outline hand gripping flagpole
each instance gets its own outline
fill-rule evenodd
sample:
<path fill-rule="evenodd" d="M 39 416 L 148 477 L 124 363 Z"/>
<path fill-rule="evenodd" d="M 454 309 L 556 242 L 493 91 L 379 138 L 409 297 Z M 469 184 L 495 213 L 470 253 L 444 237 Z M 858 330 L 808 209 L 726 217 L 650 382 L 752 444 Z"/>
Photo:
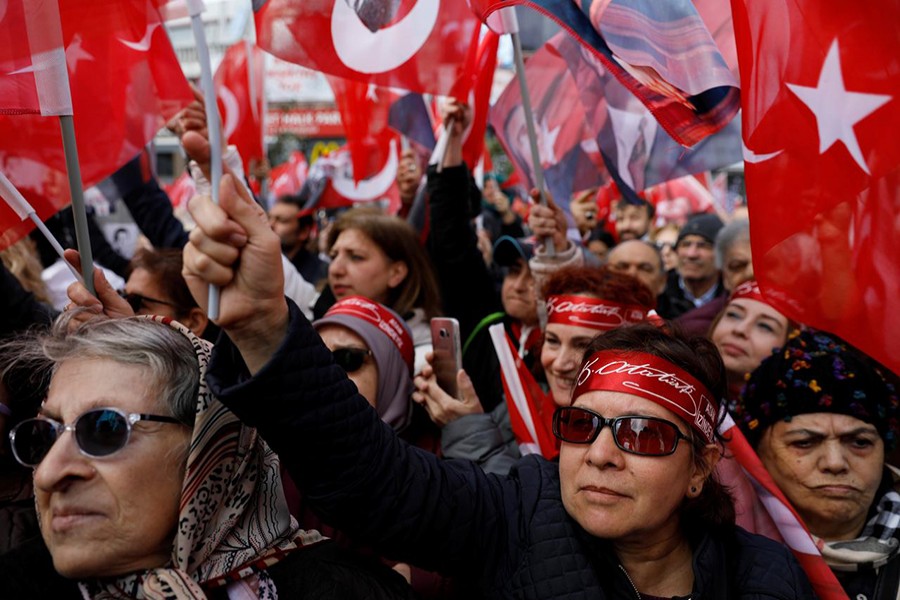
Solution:
<path fill-rule="evenodd" d="M 516 72 L 519 83 L 531 154 L 535 183 L 540 195 L 540 202 L 544 207 L 548 205 L 544 189 L 544 176 L 540 156 L 530 95 L 527 85 L 522 46 L 520 37 L 518 24 L 516 15 L 512 6 L 499 11 L 500 17 L 504 31 L 509 32 L 513 43 Z M 555 246 L 552 238 L 547 236 L 544 240 L 544 245 L 547 255 L 551 257 L 555 255 Z"/>
<path fill-rule="evenodd" d="M 80 283 L 85 284 L 85 280 L 79 272 L 65 259 L 61 245 L 37 215 L 35 210 L 27 201 L 4 174 L 0 171 L 0 195 L 11 209 L 16 212 L 21 220 L 30 219 L 41 232 L 74 276 Z"/>
<path fill-rule="evenodd" d="M 202 14 L 205 8 L 202 0 L 187 0 L 188 7 L 201 71 L 201 88 L 203 93 L 210 147 L 210 173 L 211 197 L 214 204 L 219 205 L 219 188 L 222 172 L 221 130 L 208 46 L 202 21 Z M 209 284 L 207 315 L 212 321 L 219 318 L 220 290 L 218 286 Z"/>

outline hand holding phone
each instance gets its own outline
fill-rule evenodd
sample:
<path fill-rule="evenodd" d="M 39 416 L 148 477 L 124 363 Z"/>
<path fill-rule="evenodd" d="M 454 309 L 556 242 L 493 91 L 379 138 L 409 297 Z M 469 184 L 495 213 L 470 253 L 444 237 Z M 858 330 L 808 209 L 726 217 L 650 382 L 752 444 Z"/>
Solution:
<path fill-rule="evenodd" d="M 437 317 L 431 319 L 431 328 L 433 351 L 433 358 L 431 364 L 439 387 L 451 396 L 458 399 L 457 373 L 462 367 L 461 346 L 459 324 L 455 318 Z"/>

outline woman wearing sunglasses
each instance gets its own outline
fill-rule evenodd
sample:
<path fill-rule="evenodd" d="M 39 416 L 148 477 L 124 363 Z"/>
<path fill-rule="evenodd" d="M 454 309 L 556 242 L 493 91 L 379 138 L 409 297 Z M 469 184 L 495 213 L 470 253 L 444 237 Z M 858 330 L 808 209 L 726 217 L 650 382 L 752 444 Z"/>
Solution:
<path fill-rule="evenodd" d="M 463 573 L 477 581 L 483 595 L 495 598 L 597 598 L 788 599 L 813 597 L 809 584 L 790 552 L 783 546 L 730 525 L 727 511 L 706 507 L 712 484 L 709 475 L 718 452 L 713 434 L 724 381 L 721 360 L 707 341 L 687 342 L 645 324 L 608 332 L 593 346 L 576 379 L 575 407 L 583 410 L 584 418 L 563 407 L 556 423 L 563 450 L 558 464 L 534 455 L 521 459 L 507 477 L 488 475 L 468 460 L 444 461 L 400 441 L 357 392 L 300 312 L 282 297 L 276 271 L 258 267 L 276 264 L 277 240 L 259 226 L 251 200 L 226 184 L 218 208 L 205 198 L 193 198 L 190 209 L 199 227 L 185 253 L 186 278 L 199 299 L 210 281 L 222 285 L 222 325 L 229 334 L 214 351 L 210 377 L 218 396 L 275 448 L 305 495 L 326 519 L 389 556 L 449 573 Z M 250 238 L 236 263 L 232 246 L 217 227 L 223 214 Z M 694 511 L 706 518 L 690 518 Z"/>
<path fill-rule="evenodd" d="M 49 373 L 49 387 L 37 417 L 20 422 L 10 433 L 10 445 L 18 462 L 34 469 L 35 503 L 43 537 L 0 557 L 0 596 L 7 598 L 146 598 L 169 599 L 219 597 L 315 597 L 316 591 L 346 584 L 348 593 L 373 591 L 384 597 L 406 597 L 405 584 L 387 569 L 352 576 L 346 571 L 322 577 L 317 556 L 332 564 L 332 547 L 316 531 L 302 531 L 288 513 L 278 474 L 277 458 L 253 430 L 246 427 L 208 391 L 205 374 L 211 346 L 177 323 L 163 317 L 92 320 L 70 329 L 71 312 L 58 321 L 50 333 L 5 345 L 6 367 L 29 365 L 34 373 Z"/>

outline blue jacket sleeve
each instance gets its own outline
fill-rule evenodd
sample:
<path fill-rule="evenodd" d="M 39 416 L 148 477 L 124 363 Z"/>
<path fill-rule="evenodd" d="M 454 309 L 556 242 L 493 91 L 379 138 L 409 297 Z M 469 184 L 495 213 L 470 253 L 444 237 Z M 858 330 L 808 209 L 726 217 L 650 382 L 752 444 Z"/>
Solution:
<path fill-rule="evenodd" d="M 401 441 L 362 398 L 298 309 L 291 302 L 291 319 L 288 334 L 276 355 L 252 378 L 238 374 L 247 372 L 234 345 L 223 334 L 215 348 L 207 379 L 213 393 L 246 423 L 256 428 L 285 464 L 292 478 L 324 520 L 360 542 L 369 544 L 386 556 L 442 573 L 493 576 L 509 556 L 509 549 L 520 545 L 507 539 L 521 531 L 514 523 L 520 485 L 514 479 L 487 475 L 469 461 L 445 461 Z"/>

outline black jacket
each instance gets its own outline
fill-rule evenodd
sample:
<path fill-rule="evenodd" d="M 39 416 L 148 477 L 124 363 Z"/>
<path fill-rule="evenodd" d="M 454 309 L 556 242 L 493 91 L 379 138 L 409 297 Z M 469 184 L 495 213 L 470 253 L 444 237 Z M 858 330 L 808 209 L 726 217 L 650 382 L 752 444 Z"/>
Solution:
<path fill-rule="evenodd" d="M 586 534 L 566 512 L 561 502 L 558 465 L 533 455 L 521 460 L 506 478 L 485 474 L 475 464 L 460 460 L 442 461 L 399 440 L 357 392 L 298 309 L 291 304 L 290 330 L 277 354 L 251 379 L 236 349 L 224 335 L 215 348 L 207 379 L 213 392 L 243 420 L 256 428 L 279 455 L 304 494 L 332 524 L 378 548 L 386 556 L 448 574 L 474 577 L 488 597 L 540 599 L 635 598 L 634 594 L 606 544 Z M 696 546 L 694 600 L 813 598 L 808 581 L 790 552 L 780 544 L 735 528 L 700 535 Z"/>
<path fill-rule="evenodd" d="M 684 293 L 679 284 L 679 275 L 676 269 L 673 269 L 668 272 L 666 286 L 662 294 L 657 297 L 657 312 L 665 319 L 675 319 L 696 308 L 693 303 L 685 297 Z M 716 287 L 713 297 L 716 298 L 727 294 L 720 277 L 719 277 L 716 283 Z"/>

